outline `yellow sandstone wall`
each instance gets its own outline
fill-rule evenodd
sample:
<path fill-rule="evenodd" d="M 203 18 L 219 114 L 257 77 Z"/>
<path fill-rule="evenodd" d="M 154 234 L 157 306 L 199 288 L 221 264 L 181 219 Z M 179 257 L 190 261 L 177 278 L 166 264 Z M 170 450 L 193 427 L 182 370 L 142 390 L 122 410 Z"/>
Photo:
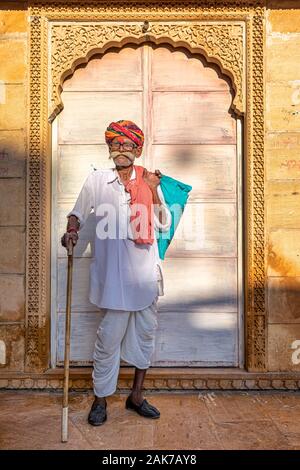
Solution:
<path fill-rule="evenodd" d="M 0 370 L 23 371 L 24 367 L 24 323 L 25 301 L 25 175 L 27 127 L 27 89 L 28 77 L 27 54 L 28 43 L 27 24 L 27 10 L 7 10 L 11 8 L 22 8 L 22 4 L 1 2 L 1 9 L 8 8 L 0 11 L 0 179 L 0 346 Z"/>
<path fill-rule="evenodd" d="M 292 347 L 293 342 L 300 339 L 300 1 L 297 9 L 282 8 L 287 2 L 272 2 L 272 7 L 266 11 L 266 132 L 265 140 L 266 150 L 266 215 L 267 269 L 268 329 L 268 348 L 269 370 L 300 370 L 300 364 L 293 364 L 292 355 L 295 351 Z M 296 1 L 289 4 L 295 7 Z"/>
<path fill-rule="evenodd" d="M 266 133 L 265 137 L 266 151 L 266 233 L 267 257 L 268 358 L 268 370 L 273 371 L 300 371 L 300 365 L 292 362 L 292 343 L 300 338 L 300 54 L 300 1 L 296 9 L 280 8 L 288 3 L 274 0 L 268 3 L 266 14 L 266 69 L 265 73 L 266 87 Z M 22 372 L 24 368 L 24 349 L 25 275 L 25 191 L 28 115 L 28 17 L 26 4 L 21 2 L 1 2 L 0 11 L 0 240 L 0 370 Z M 290 6 L 295 7 L 298 2 L 292 1 Z"/>

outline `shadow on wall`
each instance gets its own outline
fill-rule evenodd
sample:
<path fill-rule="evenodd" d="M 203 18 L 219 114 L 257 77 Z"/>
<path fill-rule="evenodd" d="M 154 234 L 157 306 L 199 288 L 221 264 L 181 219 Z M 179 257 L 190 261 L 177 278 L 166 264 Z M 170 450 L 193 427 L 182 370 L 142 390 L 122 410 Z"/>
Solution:
<path fill-rule="evenodd" d="M 268 256 L 268 268 L 271 272 L 268 278 L 267 294 L 269 315 L 271 315 L 272 322 L 286 322 L 295 323 L 300 322 L 300 278 L 292 273 L 297 271 L 297 270 L 293 261 L 281 255 L 279 250 L 275 248 L 273 243 L 269 241 L 267 248 Z"/>

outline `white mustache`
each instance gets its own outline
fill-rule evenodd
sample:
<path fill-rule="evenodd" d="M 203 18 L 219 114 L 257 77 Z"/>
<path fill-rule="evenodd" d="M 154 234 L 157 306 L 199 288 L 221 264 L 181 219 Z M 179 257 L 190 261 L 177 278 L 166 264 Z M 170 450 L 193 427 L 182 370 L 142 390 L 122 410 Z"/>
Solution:
<path fill-rule="evenodd" d="M 109 157 L 110 158 L 114 159 L 120 155 L 128 157 L 131 161 L 134 161 L 135 158 L 132 152 L 126 151 L 121 151 L 123 152 L 117 151 L 111 151 Z"/>

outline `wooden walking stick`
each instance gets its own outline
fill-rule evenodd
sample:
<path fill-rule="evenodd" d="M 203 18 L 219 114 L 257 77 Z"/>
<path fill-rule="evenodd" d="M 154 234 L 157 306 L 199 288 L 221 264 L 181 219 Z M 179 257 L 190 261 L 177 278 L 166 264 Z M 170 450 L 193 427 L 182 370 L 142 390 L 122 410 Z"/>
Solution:
<path fill-rule="evenodd" d="M 68 258 L 67 286 L 66 307 L 65 330 L 65 343 L 64 366 L 64 385 L 63 396 L 62 419 L 62 434 L 61 438 L 62 442 L 68 442 L 68 412 L 69 378 L 70 347 L 71 319 L 71 308 L 72 286 L 73 253 L 73 242 L 70 238 L 67 246 Z"/>

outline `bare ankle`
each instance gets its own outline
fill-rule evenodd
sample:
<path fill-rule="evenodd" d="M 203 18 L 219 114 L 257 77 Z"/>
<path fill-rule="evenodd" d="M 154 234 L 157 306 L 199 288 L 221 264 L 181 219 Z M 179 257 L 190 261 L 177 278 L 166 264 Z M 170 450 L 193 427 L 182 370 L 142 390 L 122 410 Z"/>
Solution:
<path fill-rule="evenodd" d="M 104 397 L 97 397 L 95 394 L 94 399 L 94 401 L 98 402 L 96 403 L 105 404 L 106 402 L 106 398 Z"/>
<path fill-rule="evenodd" d="M 131 391 L 131 395 L 130 393 L 131 398 L 135 401 L 139 401 L 139 402 L 143 400 L 143 394 L 141 390 L 137 390 L 135 391 Z"/>

